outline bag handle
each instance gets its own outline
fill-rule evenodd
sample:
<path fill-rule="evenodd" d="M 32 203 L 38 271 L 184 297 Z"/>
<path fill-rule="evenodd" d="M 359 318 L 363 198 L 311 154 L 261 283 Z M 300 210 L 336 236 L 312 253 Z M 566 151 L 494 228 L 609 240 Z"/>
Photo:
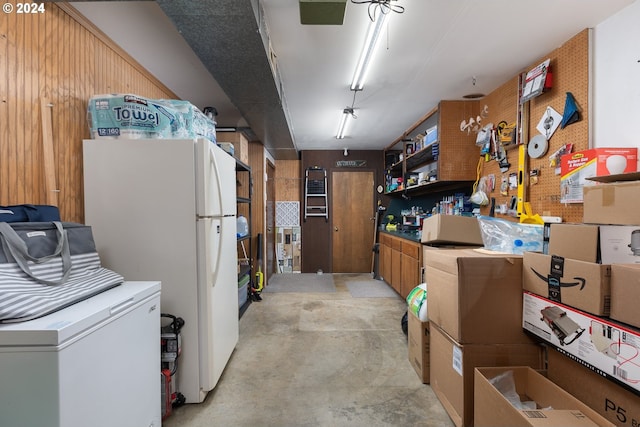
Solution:
<path fill-rule="evenodd" d="M 21 270 L 30 277 L 39 282 L 50 285 L 59 285 L 65 283 L 69 276 L 72 266 L 67 232 L 63 227 L 61 223 L 57 221 L 52 222 L 57 231 L 58 241 L 56 249 L 52 254 L 37 258 L 30 255 L 26 244 L 22 239 L 8 223 L 4 222 L 0 222 L 0 236 L 3 236 L 2 245 L 5 251 L 10 253 Z M 61 256 L 62 262 L 62 276 L 57 280 L 49 280 L 38 277 L 31 271 L 28 260 L 36 264 L 41 264 Z"/>

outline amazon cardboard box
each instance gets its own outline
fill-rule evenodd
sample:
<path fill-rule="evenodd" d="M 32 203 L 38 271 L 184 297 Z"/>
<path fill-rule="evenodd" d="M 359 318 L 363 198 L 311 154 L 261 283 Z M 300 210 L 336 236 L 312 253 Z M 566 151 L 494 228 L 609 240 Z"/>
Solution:
<path fill-rule="evenodd" d="M 474 368 L 479 367 L 506 366 L 529 366 L 535 369 L 541 369 L 543 365 L 543 348 L 537 344 L 460 344 L 440 328 L 431 324 L 431 387 L 454 423 L 458 427 L 474 426 Z"/>
<path fill-rule="evenodd" d="M 510 367 L 481 367 L 475 369 L 474 397 L 475 401 L 474 417 L 475 427 L 525 427 L 552 426 L 575 427 L 602 426 L 615 426 L 612 422 L 608 421 L 594 410 L 530 367 L 514 366 Z M 497 378 L 501 379 L 503 383 L 512 379 L 511 385 L 515 385 L 515 391 L 521 402 L 530 402 L 526 409 L 517 409 L 493 383 Z"/>
<path fill-rule="evenodd" d="M 438 214 L 424 219 L 422 225 L 421 242 L 429 244 L 447 244 L 468 245 L 483 246 L 483 242 L 478 221 L 475 217 L 471 217 L 452 215 L 446 215 Z"/>
<path fill-rule="evenodd" d="M 613 264 L 611 267 L 611 309 L 610 318 L 628 324 L 640 329 L 640 310 L 638 304 L 640 301 L 640 265 L 636 264 Z"/>
<path fill-rule="evenodd" d="M 606 317 L 598 317 L 525 291 L 523 297 L 523 329 L 540 338 L 568 356 L 578 361 L 609 380 L 635 393 L 640 395 L 640 330 L 625 324 L 616 322 Z M 435 367 L 432 360 L 432 382 L 434 375 Z"/>
<path fill-rule="evenodd" d="M 563 257 L 532 252 L 525 252 L 523 256 L 523 289 L 528 291 L 596 315 L 609 315 L 611 294 L 610 287 L 611 266 L 577 260 Z"/>
<path fill-rule="evenodd" d="M 602 224 L 631 225 L 640 225 L 640 180 L 632 180 L 634 181 L 623 181 L 606 183 L 602 183 L 598 185 L 585 187 L 584 190 L 583 222 L 587 223 Z M 633 177 L 640 179 L 640 174 L 623 174 Z M 627 179 L 625 176 L 617 175 L 623 177 L 619 179 Z"/>
<path fill-rule="evenodd" d="M 428 321 L 422 322 L 416 315 L 409 311 L 408 316 L 408 357 L 411 364 L 418 375 L 424 384 L 430 383 L 430 363 L 429 359 L 430 339 L 430 330 Z"/>
<path fill-rule="evenodd" d="M 522 331 L 520 313 L 522 305 L 522 255 L 517 255 L 492 253 L 478 249 L 452 249 L 446 250 L 430 251 L 423 261 L 425 266 L 425 280 L 427 284 L 427 308 L 430 322 L 437 325 L 458 342 L 464 344 L 509 343 L 530 343 L 531 339 Z"/>
<path fill-rule="evenodd" d="M 640 396 L 608 380 L 582 364 L 554 349 L 550 348 L 547 353 L 548 358 L 547 367 L 548 378 L 556 384 L 587 405 L 609 421 L 621 427 L 635 427 L 640 426 Z"/>

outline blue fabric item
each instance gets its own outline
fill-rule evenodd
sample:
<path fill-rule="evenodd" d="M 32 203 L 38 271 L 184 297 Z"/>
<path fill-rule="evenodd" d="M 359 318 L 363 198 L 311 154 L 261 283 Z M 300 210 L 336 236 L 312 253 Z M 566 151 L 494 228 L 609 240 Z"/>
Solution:
<path fill-rule="evenodd" d="M 23 205 L 0 206 L 0 222 L 40 222 L 61 221 L 58 207 L 49 205 L 44 205 L 22 204 Z"/>

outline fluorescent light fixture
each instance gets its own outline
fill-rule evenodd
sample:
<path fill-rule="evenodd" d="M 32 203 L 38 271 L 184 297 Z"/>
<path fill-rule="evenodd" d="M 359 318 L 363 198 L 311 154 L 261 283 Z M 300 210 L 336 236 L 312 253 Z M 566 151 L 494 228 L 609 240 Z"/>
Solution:
<path fill-rule="evenodd" d="M 369 68 L 370 63 L 382 29 L 390 13 L 380 13 L 375 21 L 371 21 L 368 28 L 364 44 L 357 65 L 350 88 L 353 91 L 359 91 L 363 89 L 364 81 Z"/>
<path fill-rule="evenodd" d="M 348 107 L 343 110 L 336 137 L 338 139 L 343 139 L 345 135 L 346 131 L 347 124 L 349 120 L 353 115 L 353 109 L 352 109 Z"/>

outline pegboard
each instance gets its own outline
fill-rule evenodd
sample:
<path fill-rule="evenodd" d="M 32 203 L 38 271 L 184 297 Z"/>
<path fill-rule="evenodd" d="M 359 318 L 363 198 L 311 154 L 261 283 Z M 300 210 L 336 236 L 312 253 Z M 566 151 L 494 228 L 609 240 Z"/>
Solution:
<path fill-rule="evenodd" d="M 590 30 L 585 29 L 558 48 L 533 63 L 522 72 L 526 72 L 549 58 L 552 77 L 552 88 L 529 101 L 528 135 L 527 142 L 539 133 L 536 127 L 549 106 L 562 115 L 565 107 L 566 92 L 572 92 L 580 114 L 580 121 L 568 125 L 562 130 L 559 126 L 548 142 L 548 150 L 545 155 L 537 159 L 527 157 L 525 201 L 530 202 L 533 213 L 562 217 L 564 222 L 582 222 L 583 214 L 583 204 L 560 204 L 560 177 L 549 164 L 549 156 L 565 144 L 569 143 L 573 144 L 573 152 L 588 149 L 590 145 L 589 126 L 589 40 Z M 509 123 L 515 122 L 517 118 L 518 85 L 517 75 L 480 101 L 481 109 L 485 104 L 488 108 L 488 117 L 482 122 L 497 124 L 503 120 Z M 511 166 L 506 173 L 501 173 L 497 160 L 483 162 L 481 176 L 493 174 L 495 178 L 495 189 L 487 195 L 495 199 L 496 206 L 510 202 L 512 196 L 517 196 L 517 189 L 509 189 L 507 195 L 501 195 L 500 188 L 502 178 L 518 171 L 518 148 L 507 150 L 507 159 Z M 529 173 L 532 169 L 541 171 L 535 184 L 531 183 Z M 515 220 L 517 219 L 496 213 L 496 217 Z M 489 207 L 485 207 L 480 211 L 485 215 L 489 214 Z"/>

